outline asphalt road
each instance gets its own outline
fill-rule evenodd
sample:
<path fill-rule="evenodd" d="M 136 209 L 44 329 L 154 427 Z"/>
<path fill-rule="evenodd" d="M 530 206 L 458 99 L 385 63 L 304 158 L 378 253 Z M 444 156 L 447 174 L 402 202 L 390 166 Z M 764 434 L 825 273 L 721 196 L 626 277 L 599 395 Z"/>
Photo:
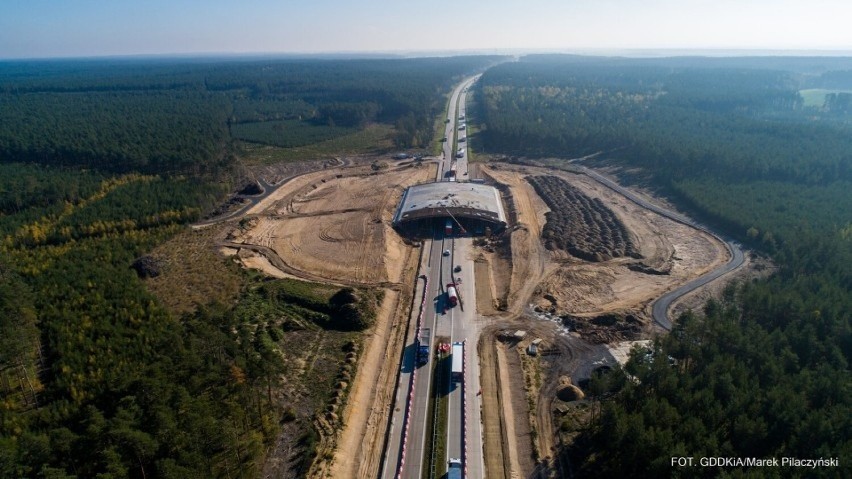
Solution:
<path fill-rule="evenodd" d="M 402 459 L 401 478 L 420 479 L 431 462 L 431 458 L 425 456 L 425 446 L 434 440 L 425 434 L 433 418 L 428 415 L 429 394 L 433 386 L 431 372 L 434 359 L 435 339 L 439 336 L 450 338 L 452 342 L 464 340 L 468 335 L 464 324 L 473 322 L 475 307 L 472 260 L 468 260 L 467 250 L 470 240 L 444 236 L 443 230 L 439 227 L 432 239 L 424 242 L 424 253 L 419 274 L 428 277 L 427 306 L 421 327 L 430 329 L 432 338 L 430 362 L 418 369 L 416 363 L 416 325 L 419 309 L 419 301 L 410 320 L 409 330 L 403 355 L 389 435 L 386 442 L 385 458 L 381 476 L 388 479 L 395 478 Z M 447 138 L 435 180 L 439 181 L 446 180 L 445 174 L 456 160 L 452 150 L 456 124 L 456 107 L 464 91 L 478 76 L 466 80 L 452 92 L 449 107 L 449 121 L 445 126 L 445 134 Z M 450 393 L 450 420 L 448 435 L 448 457 L 462 457 L 461 387 Z M 466 271 L 471 272 L 470 277 L 463 280 L 459 289 L 463 299 L 468 299 L 467 307 L 447 308 L 446 286 L 456 277 L 453 271 L 457 264 L 462 266 L 462 274 Z M 469 471 L 469 477 L 482 477 L 481 467 Z M 411 394 L 410 418 L 406 418 L 405 410 Z M 419 279 L 417 295 L 421 294 L 423 281 Z M 417 371 L 412 391 L 411 375 Z M 403 435 L 406 436 L 404 454 L 402 449 Z M 444 250 L 450 250 L 450 255 L 444 256 Z M 407 435 L 404 426 L 407 420 L 408 424 Z M 447 457 L 436 460 L 446 461 Z"/>
<path fill-rule="evenodd" d="M 481 419 L 481 397 L 477 394 L 480 389 L 478 352 L 476 347 L 482 320 L 476 313 L 475 285 L 472 238 L 463 236 L 454 238 L 452 242 L 450 262 L 443 267 L 444 282 L 455 282 L 461 302 L 459 306 L 448 311 L 449 335 L 451 342 L 465 342 L 464 350 L 466 367 L 464 384 L 450 385 L 448 422 L 447 429 L 447 460 L 451 458 L 459 458 L 463 461 L 466 477 L 479 478 L 484 477 L 484 460 L 482 452 Z M 463 83 L 458 102 L 458 118 L 464 117 L 466 122 L 466 102 L 467 90 L 480 76 L 476 76 Z M 468 181 L 468 153 L 456 159 L 457 181 Z M 454 132 L 460 137 L 467 137 L 467 129 Z M 467 142 L 457 143 L 467 151 Z M 446 320 L 443 328 L 439 327 L 439 332 L 447 329 Z M 461 268 L 461 272 L 454 272 L 457 266 Z M 462 412 L 462 403 L 465 407 L 464 416 Z M 450 112 L 456 111 L 451 107 Z"/>
<path fill-rule="evenodd" d="M 730 255 L 729 262 L 665 294 L 654 302 L 652 308 L 652 315 L 655 321 L 664 329 L 671 330 L 672 324 L 668 316 L 668 311 L 672 303 L 679 298 L 738 268 L 744 263 L 744 256 L 743 252 L 737 243 L 722 238 L 702 225 L 695 222 L 684 216 L 648 202 L 642 198 L 606 177 L 588 168 L 574 163 L 575 167 L 588 176 L 605 186 L 621 194 L 638 205 L 655 212 L 663 216 L 706 233 L 725 243 Z"/>

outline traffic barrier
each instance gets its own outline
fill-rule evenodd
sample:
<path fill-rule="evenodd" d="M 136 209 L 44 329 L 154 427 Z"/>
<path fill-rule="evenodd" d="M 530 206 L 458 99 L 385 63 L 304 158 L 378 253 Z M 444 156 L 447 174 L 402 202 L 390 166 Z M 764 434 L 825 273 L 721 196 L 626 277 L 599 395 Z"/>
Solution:
<path fill-rule="evenodd" d="M 398 464 L 396 478 L 401 479 L 404 468 L 407 449 L 407 442 L 411 419 L 411 411 L 416 385 L 417 370 L 416 367 L 416 356 L 415 359 L 415 365 L 411 375 L 409 386 L 409 393 L 406 402 L 404 415 L 402 437 L 400 459 Z M 416 340 L 419 341 L 423 316 L 426 305 L 426 300 L 428 292 L 428 278 L 424 278 L 424 284 L 423 297 L 420 310 L 418 317 L 416 331 Z"/>
<path fill-rule="evenodd" d="M 463 345 L 462 378 L 463 376 L 462 387 L 462 413 L 461 415 L 463 423 L 463 439 L 462 437 L 463 445 L 462 453 L 463 473 L 463 477 L 467 477 L 468 452 L 467 447 L 468 426 L 466 405 L 467 399 L 467 384 L 466 369 L 467 371 L 466 362 L 467 356 L 464 352 L 466 351 L 466 339 L 462 341 Z"/>

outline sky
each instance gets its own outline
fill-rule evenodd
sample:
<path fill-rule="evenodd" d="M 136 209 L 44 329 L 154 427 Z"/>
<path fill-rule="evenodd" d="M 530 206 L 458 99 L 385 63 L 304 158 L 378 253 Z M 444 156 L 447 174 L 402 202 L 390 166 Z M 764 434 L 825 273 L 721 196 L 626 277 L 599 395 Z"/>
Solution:
<path fill-rule="evenodd" d="M 525 0 L 183 0 L 0 0 L 0 58 L 26 58 L 169 54 L 199 54 L 387 52 L 407 53 L 448 51 L 553 50 L 562 51 L 646 49 L 852 50 L 852 0 Z"/>

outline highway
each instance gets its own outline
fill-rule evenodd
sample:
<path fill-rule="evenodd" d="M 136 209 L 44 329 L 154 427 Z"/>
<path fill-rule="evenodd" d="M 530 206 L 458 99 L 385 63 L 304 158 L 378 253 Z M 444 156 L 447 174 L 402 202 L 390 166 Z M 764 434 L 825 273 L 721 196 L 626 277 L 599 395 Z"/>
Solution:
<path fill-rule="evenodd" d="M 475 286 L 472 237 L 463 236 L 455 239 L 452 251 L 452 265 L 461 267 L 461 272 L 455 274 L 457 286 L 463 307 L 454 308 L 450 315 L 450 326 L 452 341 L 465 341 L 465 387 L 452 389 L 449 398 L 448 438 L 447 458 L 462 458 L 464 463 L 465 477 L 476 478 L 484 477 L 484 463 L 481 421 L 481 397 L 477 394 L 480 389 L 479 362 L 477 347 L 479 332 L 482 326 L 482 320 L 476 312 Z M 465 148 L 466 153 L 456 160 L 459 180 L 468 181 L 468 163 L 467 142 L 459 142 L 459 148 Z M 467 90 L 479 77 L 475 77 L 465 83 L 460 95 L 458 106 L 458 118 L 467 118 L 466 109 Z M 461 419 L 461 406 L 465 402 L 466 432 L 462 429 L 464 424 Z M 467 136 L 467 129 L 458 131 L 459 138 Z M 467 401 L 462 402 L 463 392 Z M 467 445 L 461 440 L 466 437 Z"/>
<path fill-rule="evenodd" d="M 680 223 L 706 233 L 712 236 L 725 244 L 729 252 L 730 258 L 727 263 L 665 294 L 656 300 L 652 306 L 652 317 L 664 329 L 671 330 L 672 324 L 668 316 L 668 311 L 672 303 L 686 294 L 742 266 L 744 262 L 744 253 L 737 243 L 722 238 L 702 225 L 695 222 L 684 216 L 651 203 L 606 177 L 586 167 L 573 163 L 574 167 L 594 180 L 624 196 L 638 205 Z"/>
<path fill-rule="evenodd" d="M 479 390 L 478 360 L 475 356 L 476 321 L 471 238 L 458 238 L 454 235 L 445 236 L 442 228 L 437 228 L 432 238 L 424 242 L 419 274 L 427 278 L 418 280 L 415 305 L 404 350 L 381 476 L 388 479 L 398 477 L 414 479 L 421 478 L 432 461 L 425 454 L 425 446 L 434 440 L 426 434 L 433 417 L 428 416 L 429 401 L 436 337 L 450 338 L 450 342 L 468 340 L 468 373 L 469 384 L 466 418 L 477 418 L 469 426 L 469 432 L 476 437 L 468 443 L 467 452 L 478 450 L 478 457 L 468 465 L 468 477 L 483 477 L 482 445 L 480 430 L 478 399 L 474 394 Z M 443 154 L 436 173 L 435 181 L 446 181 L 445 174 L 451 167 L 454 160 L 453 142 L 456 126 L 456 108 L 465 97 L 465 91 L 479 76 L 467 79 L 454 89 L 450 99 L 445 134 L 447 140 L 443 146 Z M 436 458 L 436 462 L 444 462 L 451 457 L 463 457 L 462 427 L 461 418 L 462 389 L 458 388 L 450 392 L 450 407 L 447 448 L 448 457 Z M 418 369 L 416 365 L 416 348 L 417 322 L 422 289 L 427 280 L 429 285 L 426 294 L 427 306 L 421 327 L 431 329 L 433 342 L 430 346 L 430 362 Z M 457 277 L 462 278 L 458 288 L 463 305 L 447 309 L 446 286 Z M 466 158 L 456 165 L 461 178 L 467 169 Z M 457 265 L 461 268 L 461 273 L 453 273 Z M 464 111 L 463 103 L 459 108 Z"/>

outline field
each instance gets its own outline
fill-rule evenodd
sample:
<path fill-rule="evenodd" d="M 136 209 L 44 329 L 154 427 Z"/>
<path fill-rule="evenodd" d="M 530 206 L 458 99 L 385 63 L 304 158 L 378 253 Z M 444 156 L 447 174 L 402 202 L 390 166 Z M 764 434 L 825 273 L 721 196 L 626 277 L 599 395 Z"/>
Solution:
<path fill-rule="evenodd" d="M 393 147 L 392 135 L 394 130 L 389 125 L 374 124 L 362 130 L 346 135 L 308 145 L 288 148 L 252 143 L 239 143 L 241 159 L 246 163 L 252 165 L 266 165 L 284 162 L 323 158 L 340 155 L 354 155 L 364 153 L 390 151 Z"/>
<path fill-rule="evenodd" d="M 239 123 L 231 125 L 231 134 L 233 138 L 250 142 L 278 146 L 286 148 L 297 147 L 321 142 L 349 135 L 356 132 L 355 128 L 338 127 L 313 123 L 308 121 L 292 120 L 279 120 L 274 121 Z"/>
<path fill-rule="evenodd" d="M 804 106 L 811 107 L 822 108 L 825 103 L 825 98 L 828 94 L 835 93 L 852 93 L 852 91 L 848 90 L 815 89 L 805 89 L 798 92 L 804 101 Z"/>

